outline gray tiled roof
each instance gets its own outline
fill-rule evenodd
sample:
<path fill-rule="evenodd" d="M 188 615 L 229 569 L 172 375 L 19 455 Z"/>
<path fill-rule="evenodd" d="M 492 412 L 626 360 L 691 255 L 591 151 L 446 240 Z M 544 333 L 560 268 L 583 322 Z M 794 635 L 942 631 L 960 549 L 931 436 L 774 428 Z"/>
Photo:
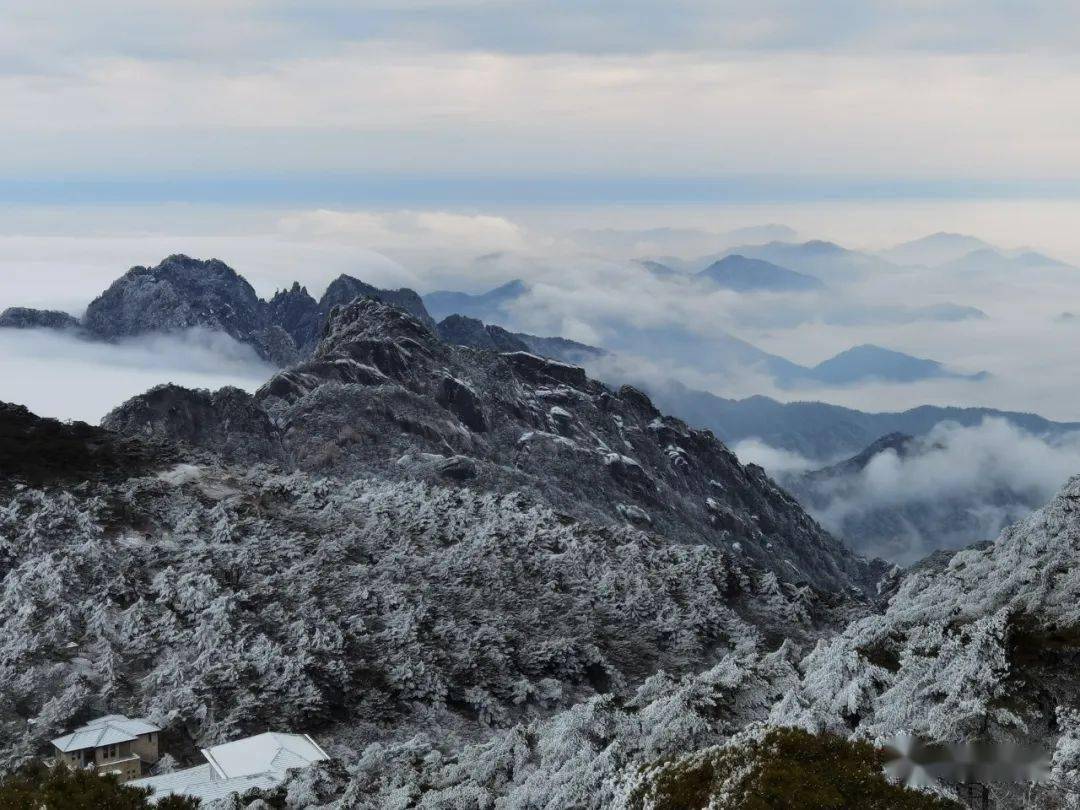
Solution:
<path fill-rule="evenodd" d="M 290 769 L 306 767 L 318 761 L 330 759 L 325 752 L 309 735 L 272 732 L 261 734 L 212 747 L 202 751 L 207 760 L 206 764 L 166 774 L 130 781 L 129 785 L 136 787 L 147 787 L 153 790 L 150 800 L 155 802 L 171 794 L 179 794 L 198 798 L 208 802 L 255 788 L 271 788 L 281 783 Z"/>
<path fill-rule="evenodd" d="M 159 727 L 141 718 L 129 718 L 123 715 L 109 715 L 94 720 L 66 735 L 52 740 L 52 744 L 61 751 L 65 753 L 136 740 L 139 735 L 160 731 Z"/>

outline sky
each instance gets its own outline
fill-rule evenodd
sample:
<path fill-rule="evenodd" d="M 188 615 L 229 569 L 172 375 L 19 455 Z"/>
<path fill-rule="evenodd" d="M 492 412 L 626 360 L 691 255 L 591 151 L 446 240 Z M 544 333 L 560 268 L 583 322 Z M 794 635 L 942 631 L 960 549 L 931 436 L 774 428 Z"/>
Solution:
<path fill-rule="evenodd" d="M 779 328 L 758 316 L 783 300 L 738 307 L 722 294 L 693 297 L 644 279 L 632 259 L 674 250 L 690 258 L 718 249 L 731 229 L 780 222 L 800 235 L 873 251 L 941 229 L 974 234 L 1004 248 L 1032 247 L 1080 265 L 1080 107 L 1080 8 L 1071 3 L 928 0 L 517 2 L 494 0 L 303 1 L 275 0 L 87 0 L 75 6 L 55 0 L 3 0 L 0 8 L 0 304 L 57 307 L 76 314 L 125 269 L 178 252 L 226 260 L 266 296 L 298 279 L 316 293 L 342 272 L 380 286 L 479 291 L 519 276 L 537 285 L 537 294 L 519 314 L 523 327 L 599 342 L 617 323 L 688 324 L 703 337 L 728 331 L 797 362 L 814 363 L 855 344 L 871 341 L 970 370 L 990 370 L 994 379 L 978 387 L 957 383 L 805 391 L 801 394 L 868 409 L 935 403 L 984 404 L 1080 420 L 1069 385 L 1073 334 L 1056 319 L 1080 292 L 1062 279 L 881 278 L 848 292 L 847 306 L 877 306 L 909 299 L 977 306 L 992 316 L 983 324 L 845 326 L 812 321 Z M 123 376 L 125 392 L 155 377 L 255 386 L 266 369 L 238 355 L 222 377 L 173 361 L 170 349 L 151 361 L 139 355 L 139 376 Z M 698 368 L 679 368 L 683 381 L 736 397 L 758 392 L 792 398 L 757 378 L 717 380 Z M 0 398 L 27 399 L 27 344 L 8 341 L 0 350 L 9 371 Z M 48 342 L 39 357 L 72 363 L 85 361 L 83 346 Z M 97 418 L 106 398 L 73 415 L 67 401 L 41 397 L 59 415 Z M 131 369 L 131 353 L 119 350 L 107 363 Z"/>
<path fill-rule="evenodd" d="M 284 2 L 272 0 L 88 0 L 74 9 L 58 0 L 6 0 L 0 20 L 0 92 L 6 115 L 0 138 L 0 201 L 20 203 L 155 203 L 175 201 L 322 207 L 422 207 L 462 205 L 664 203 L 899 197 L 1075 197 L 1080 187 L 1080 154 L 1074 145 L 1080 110 L 1064 101 L 1080 94 L 1077 51 L 1080 11 L 1071 3 L 893 0 L 724 2 L 688 0 L 552 3 L 487 0 L 397 0 L 393 2 Z"/>

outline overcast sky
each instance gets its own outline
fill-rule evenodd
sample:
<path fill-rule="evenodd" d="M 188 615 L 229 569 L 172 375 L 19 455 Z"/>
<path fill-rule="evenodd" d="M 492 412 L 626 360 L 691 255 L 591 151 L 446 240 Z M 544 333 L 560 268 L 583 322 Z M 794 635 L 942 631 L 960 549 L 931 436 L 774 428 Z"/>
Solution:
<path fill-rule="evenodd" d="M 941 401 L 1028 409 L 1076 420 L 1071 333 L 1055 319 L 1065 310 L 1079 310 L 1080 286 L 1067 281 L 1010 286 L 1009 296 L 977 279 L 958 279 L 944 292 L 884 280 L 865 293 L 871 305 L 908 299 L 916 292 L 985 309 L 993 318 L 985 324 L 856 328 L 812 322 L 789 329 L 743 327 L 710 301 L 644 295 L 628 260 L 666 251 L 649 240 L 653 228 L 684 232 L 689 255 L 709 253 L 714 234 L 750 225 L 784 223 L 800 235 L 873 250 L 939 230 L 970 232 L 1006 249 L 1029 245 L 1080 265 L 1080 28 L 1076 3 L 927 0 L 504 2 L 493 0 L 278 1 L 274 0 L 0 0 L 0 309 L 12 305 L 59 307 L 77 313 L 126 268 L 178 252 L 227 260 L 267 296 L 296 278 L 317 292 L 343 271 L 380 286 L 481 290 L 517 276 L 541 282 L 566 311 L 533 311 L 543 327 L 588 340 L 611 311 L 737 333 L 771 351 L 808 363 L 867 340 L 997 376 L 976 391 L 969 386 L 821 392 L 821 397 L 869 409 Z M 583 257 L 579 229 L 622 229 L 622 256 Z M 80 347 L 51 342 L 40 356 L 84 362 Z M 266 371 L 240 360 L 230 374 L 246 386 Z M 0 398 L 18 399 L 27 374 L 10 372 Z M 26 345 L 8 342 L 0 359 L 25 361 Z M 138 374 L 153 377 L 154 362 L 144 362 Z M 488 253 L 511 258 L 476 263 Z M 125 386 L 145 382 L 125 372 Z"/>
<path fill-rule="evenodd" d="M 313 205 L 372 204 L 400 206 L 535 202 L 702 201 L 881 197 L 1075 196 L 1080 178 L 1078 125 L 1080 14 L 1075 3 L 968 0 L 696 2 L 501 2 L 497 0 L 386 0 L 382 2 L 281 2 L 253 0 L 85 0 L 76 5 L 56 0 L 7 0 L 0 15 L 0 91 L 6 120 L 0 136 L 0 202 L 137 202 L 173 200 Z"/>

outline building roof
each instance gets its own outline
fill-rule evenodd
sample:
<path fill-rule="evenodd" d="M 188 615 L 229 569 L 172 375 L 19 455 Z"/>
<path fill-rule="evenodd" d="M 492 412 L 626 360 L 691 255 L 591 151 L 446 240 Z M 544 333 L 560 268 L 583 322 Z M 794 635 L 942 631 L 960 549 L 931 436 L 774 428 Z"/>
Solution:
<path fill-rule="evenodd" d="M 265 773 L 279 773 L 283 775 L 289 768 L 304 767 L 318 761 L 329 759 L 328 755 L 307 735 L 273 732 L 267 732 L 262 734 L 204 749 L 202 753 L 220 778 L 225 779 Z"/>
<path fill-rule="evenodd" d="M 142 718 L 129 718 L 123 715 L 108 715 L 92 721 L 68 734 L 52 740 L 52 744 L 63 753 L 132 741 L 141 735 L 161 731 L 159 727 Z"/>
<path fill-rule="evenodd" d="M 330 757 L 308 735 L 268 732 L 262 734 L 201 750 L 207 760 L 206 764 L 166 774 L 131 781 L 127 785 L 152 789 L 151 801 L 155 802 L 168 795 L 177 794 L 194 797 L 208 803 L 235 793 L 243 793 L 253 788 L 272 788 L 284 781 L 288 769 L 305 767 Z"/>

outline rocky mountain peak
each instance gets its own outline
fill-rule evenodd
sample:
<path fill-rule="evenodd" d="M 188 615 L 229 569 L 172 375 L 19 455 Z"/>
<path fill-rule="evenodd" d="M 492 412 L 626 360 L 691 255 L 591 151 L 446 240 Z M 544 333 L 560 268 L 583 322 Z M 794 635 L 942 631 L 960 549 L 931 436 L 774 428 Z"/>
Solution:
<path fill-rule="evenodd" d="M 264 326 L 262 303 L 249 283 L 232 269 L 218 259 L 200 260 L 179 254 L 168 257 L 155 267 L 134 266 L 90 304 L 83 320 L 83 326 L 91 335 L 111 339 L 157 331 L 179 330 L 199 326 L 219 330 L 245 343 L 251 334 Z"/>
<path fill-rule="evenodd" d="M 317 342 L 321 329 L 324 314 L 321 310 L 319 304 L 309 293 L 307 288 L 294 281 L 290 289 L 277 291 L 266 306 L 266 317 L 269 322 L 281 327 L 289 334 L 297 348 L 302 352 L 311 347 Z"/>
<path fill-rule="evenodd" d="M 226 333 L 235 340 L 250 345 L 263 359 L 284 368 L 311 356 L 323 333 L 323 324 L 332 309 L 364 296 L 383 300 L 412 314 L 427 330 L 435 326 L 419 295 L 410 289 L 382 290 L 345 274 L 338 277 L 317 302 L 299 282 L 276 292 L 269 302 L 260 299 L 248 281 L 219 259 L 202 260 L 174 253 L 152 267 L 134 266 L 91 302 L 81 323 L 65 313 L 15 307 L 0 313 L 0 328 L 83 328 L 85 337 L 108 341 L 150 333 L 202 328 Z"/>
<path fill-rule="evenodd" d="M 21 307 L 12 307 L 0 312 L 0 328 L 30 329 L 37 328 L 60 329 L 77 329 L 79 325 L 79 320 L 65 312 L 53 310 L 44 310 Z"/>
<path fill-rule="evenodd" d="M 196 447 L 212 448 L 225 458 L 246 463 L 262 460 L 279 460 L 282 455 L 279 438 L 265 411 L 260 408 L 250 393 L 228 385 L 214 392 L 201 389 L 191 390 L 170 383 L 156 387 L 145 393 L 122 404 L 103 418 L 101 426 L 121 434 L 152 439 L 163 439 Z"/>
<path fill-rule="evenodd" d="M 359 297 L 371 297 L 396 306 L 410 313 L 428 328 L 433 329 L 435 325 L 420 296 L 413 290 L 406 288 L 394 290 L 379 289 L 348 275 L 342 274 L 330 284 L 319 302 L 320 308 L 326 315 L 333 307 L 347 304 Z"/>
<path fill-rule="evenodd" d="M 407 310 L 372 297 L 358 297 L 343 305 L 335 305 L 328 314 L 321 339 L 314 353 L 314 358 L 323 358 L 341 353 L 349 353 L 353 344 L 368 344 L 372 342 L 403 342 L 412 346 L 422 345 L 430 350 L 442 345 L 422 320 Z"/>
<path fill-rule="evenodd" d="M 495 325 L 486 325 L 478 319 L 460 315 L 452 315 L 437 324 L 436 331 L 440 338 L 448 343 L 480 349 L 505 352 L 520 351 L 531 352 L 530 347 L 522 340 L 507 330 Z"/>
<path fill-rule="evenodd" d="M 221 407 L 202 395 L 178 408 L 153 402 L 123 405 L 124 418 L 110 418 L 110 425 L 140 436 L 148 423 L 155 435 L 173 435 L 203 449 L 248 446 L 261 448 L 268 460 L 285 459 L 301 470 L 351 479 L 377 471 L 380 475 L 474 486 L 503 493 L 517 491 L 577 518 L 644 527 L 663 542 L 715 545 L 788 581 L 805 581 L 827 589 L 869 588 L 880 571 L 844 550 L 758 469 L 743 466 L 711 433 L 692 429 L 680 420 L 663 416 L 644 393 L 627 386 L 615 392 L 588 377 L 582 368 L 519 350 L 505 353 L 447 344 L 410 313 L 374 298 L 360 298 L 332 310 L 312 359 L 278 373 L 255 394 L 254 401 L 266 414 L 282 453 L 271 453 L 255 418 L 229 419 L 223 411 L 199 417 L 216 428 L 202 434 L 189 430 L 185 415 L 191 408 Z M 173 430 L 161 424 L 174 412 L 181 423 Z"/>

